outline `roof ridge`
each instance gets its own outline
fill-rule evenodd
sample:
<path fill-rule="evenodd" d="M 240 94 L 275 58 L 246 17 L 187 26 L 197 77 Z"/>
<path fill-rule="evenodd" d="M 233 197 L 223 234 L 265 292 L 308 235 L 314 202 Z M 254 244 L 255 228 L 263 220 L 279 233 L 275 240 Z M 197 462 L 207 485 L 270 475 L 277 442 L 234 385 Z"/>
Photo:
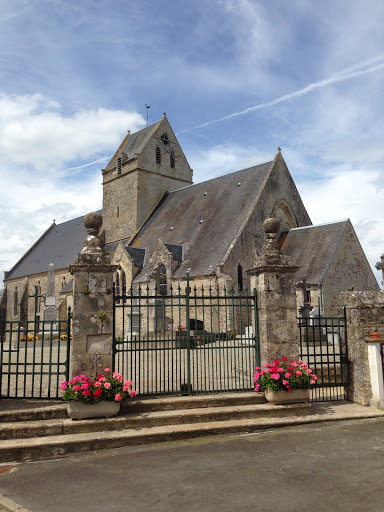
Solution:
<path fill-rule="evenodd" d="M 332 221 L 318 224 L 314 225 L 302 226 L 294 228 L 291 228 L 290 231 L 298 231 L 298 230 L 314 228 L 330 225 L 338 224 L 347 223 L 349 219 L 347 218 L 348 219 L 344 219 L 336 221 Z"/>

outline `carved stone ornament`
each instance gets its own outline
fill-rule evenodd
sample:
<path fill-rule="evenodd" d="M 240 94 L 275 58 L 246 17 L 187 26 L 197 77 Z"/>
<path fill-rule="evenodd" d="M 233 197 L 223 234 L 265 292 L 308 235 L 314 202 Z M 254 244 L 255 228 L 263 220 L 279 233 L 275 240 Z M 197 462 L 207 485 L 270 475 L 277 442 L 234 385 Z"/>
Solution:
<path fill-rule="evenodd" d="M 81 252 L 93 254 L 98 253 L 103 253 L 103 245 L 101 240 L 99 236 L 99 231 L 102 224 L 102 216 L 97 212 L 91 212 L 86 214 L 84 218 L 84 224 L 87 229 L 88 233 L 87 237 L 84 242 L 84 246 Z"/>

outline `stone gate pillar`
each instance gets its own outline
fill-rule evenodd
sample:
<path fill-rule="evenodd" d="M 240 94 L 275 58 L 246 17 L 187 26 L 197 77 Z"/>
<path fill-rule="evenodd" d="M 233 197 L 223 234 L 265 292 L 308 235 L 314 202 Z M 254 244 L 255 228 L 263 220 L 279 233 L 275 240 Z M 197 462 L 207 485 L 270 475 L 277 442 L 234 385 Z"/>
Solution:
<path fill-rule="evenodd" d="M 297 360 L 299 356 L 299 335 L 297 323 L 297 314 L 296 291 L 294 274 L 298 271 L 300 267 L 291 265 L 289 256 L 283 255 L 276 238 L 280 228 L 280 222 L 274 218 L 269 218 L 264 221 L 264 228 L 266 235 L 266 241 L 262 250 L 261 256 L 256 259 L 255 266 L 247 271 L 251 279 L 251 287 L 257 290 L 258 325 L 261 365 L 283 357 Z"/>
<path fill-rule="evenodd" d="M 70 376 L 84 374 L 93 379 L 99 373 L 107 367 L 112 368 L 113 320 L 113 272 L 119 267 L 110 264 L 111 257 L 104 252 L 103 244 L 99 236 L 99 230 L 102 224 L 102 216 L 96 212 L 85 214 L 84 224 L 88 232 L 83 248 L 74 262 L 70 265 L 69 270 L 73 276 L 73 296 L 72 349 L 70 365 Z"/>

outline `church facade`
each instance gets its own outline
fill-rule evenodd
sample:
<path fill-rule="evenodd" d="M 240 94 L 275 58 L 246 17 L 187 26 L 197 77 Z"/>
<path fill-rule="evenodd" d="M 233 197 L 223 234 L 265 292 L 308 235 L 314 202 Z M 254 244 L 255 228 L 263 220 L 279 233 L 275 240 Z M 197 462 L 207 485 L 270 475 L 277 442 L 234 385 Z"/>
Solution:
<path fill-rule="evenodd" d="M 313 226 L 280 150 L 272 161 L 193 185 L 193 172 L 165 115 L 160 121 L 136 133 L 127 135 L 103 172 L 102 236 L 105 241 L 105 250 L 112 256 L 112 263 L 120 266 L 115 275 L 116 291 L 149 286 L 166 296 L 171 285 L 177 287 L 189 272 L 196 286 L 244 290 L 250 285 L 246 270 L 251 268 L 264 243 L 263 220 L 274 216 L 280 221 L 279 243 L 284 254 L 291 256 L 293 264 L 301 267 L 296 277 L 307 279 L 306 300 L 328 314 L 336 314 L 340 292 L 347 290 L 379 290 L 377 282 L 349 220 L 318 226 Z M 60 318 L 65 319 L 67 307 L 72 305 L 72 277 L 68 269 L 83 245 L 87 233 L 81 217 L 57 225 L 53 223 L 6 275 L 1 305 L 8 321 L 43 319 L 48 265 L 54 264 L 56 304 Z M 298 307 L 302 302 L 302 294 L 298 287 Z"/>

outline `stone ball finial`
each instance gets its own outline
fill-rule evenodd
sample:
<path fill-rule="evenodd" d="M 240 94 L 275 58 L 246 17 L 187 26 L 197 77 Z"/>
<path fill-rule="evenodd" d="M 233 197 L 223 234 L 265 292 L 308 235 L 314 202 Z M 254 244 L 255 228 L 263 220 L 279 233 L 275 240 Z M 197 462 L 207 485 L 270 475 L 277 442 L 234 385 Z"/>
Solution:
<path fill-rule="evenodd" d="M 272 217 L 266 219 L 263 223 L 264 230 L 266 234 L 277 234 L 280 228 L 280 223 L 276 218 Z"/>
<path fill-rule="evenodd" d="M 84 224 L 87 229 L 99 229 L 102 225 L 102 216 L 97 212 L 89 212 L 91 213 L 87 213 L 84 217 Z"/>

